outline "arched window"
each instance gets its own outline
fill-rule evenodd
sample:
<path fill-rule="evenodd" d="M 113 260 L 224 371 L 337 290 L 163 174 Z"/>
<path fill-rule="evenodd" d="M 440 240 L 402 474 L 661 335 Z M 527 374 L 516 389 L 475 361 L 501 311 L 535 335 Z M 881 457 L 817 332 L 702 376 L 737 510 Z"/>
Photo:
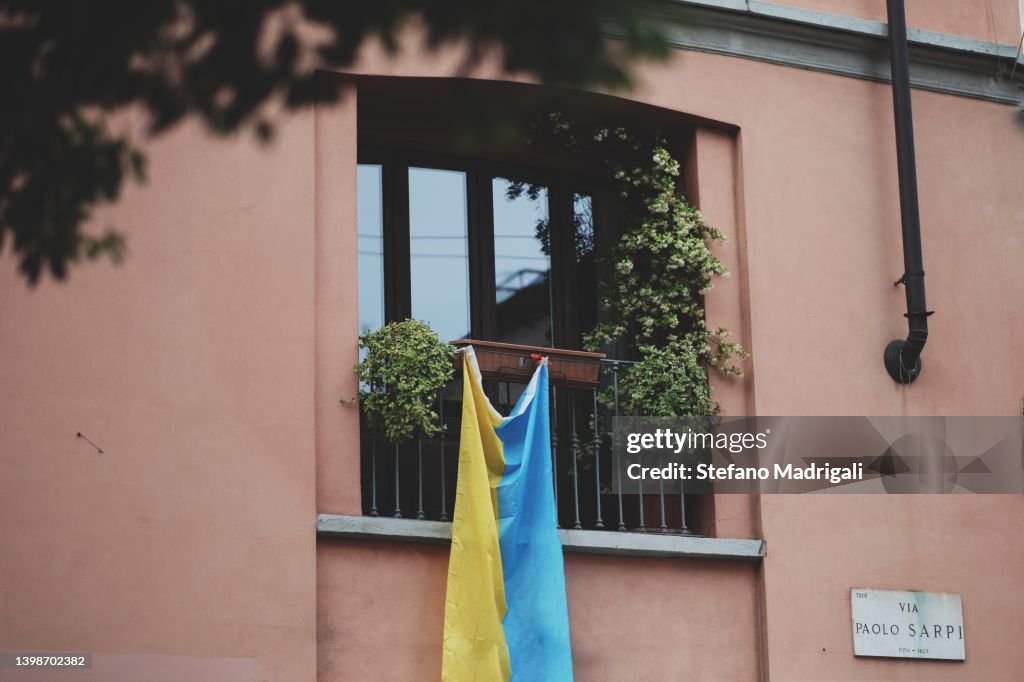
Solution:
<path fill-rule="evenodd" d="M 425 321 L 447 342 L 461 338 L 573 350 L 582 350 L 584 336 L 599 321 L 599 289 L 608 267 L 605 257 L 619 240 L 612 159 L 581 158 L 558 143 L 527 142 L 522 134 L 549 112 L 576 110 L 632 129 L 672 131 L 686 145 L 691 138 L 692 125 L 673 113 L 610 97 L 572 93 L 552 99 L 550 90 L 533 86 L 425 78 L 368 78 L 358 83 L 358 247 L 360 332 L 411 317 Z M 603 528 L 606 521 L 622 528 L 643 528 L 656 516 L 661 528 L 686 529 L 684 507 L 693 506 L 680 495 L 658 494 L 650 511 L 642 494 L 623 506 L 621 493 L 611 493 L 609 453 L 593 425 L 607 429 L 614 412 L 591 389 L 553 387 L 551 398 L 555 487 L 560 521 L 564 527 Z M 461 393 L 454 383 L 444 391 L 437 404 L 448 435 L 395 445 L 365 431 L 361 442 L 364 513 L 448 520 L 454 503 Z M 511 408 L 524 386 L 513 380 L 487 379 L 485 389 L 500 412 Z M 613 361 L 603 364 L 602 382 L 613 384 L 621 363 L 630 361 L 619 348 L 604 348 Z M 484 126 L 472 117 L 499 110 Z M 518 117 L 519 126 L 510 135 L 503 126 Z"/>

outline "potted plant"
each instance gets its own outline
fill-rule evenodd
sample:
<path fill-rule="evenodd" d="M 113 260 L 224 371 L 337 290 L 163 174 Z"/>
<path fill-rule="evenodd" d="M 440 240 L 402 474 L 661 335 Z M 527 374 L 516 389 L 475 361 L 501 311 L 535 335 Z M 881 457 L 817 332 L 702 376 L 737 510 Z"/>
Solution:
<path fill-rule="evenodd" d="M 399 443 L 418 437 L 430 438 L 441 434 L 444 428 L 436 411 L 438 395 L 454 374 L 455 347 L 443 342 L 427 324 L 418 320 L 409 319 L 390 323 L 377 330 L 364 333 L 359 338 L 359 347 L 367 353 L 354 369 L 360 383 L 359 403 L 369 429 L 391 443 Z"/>

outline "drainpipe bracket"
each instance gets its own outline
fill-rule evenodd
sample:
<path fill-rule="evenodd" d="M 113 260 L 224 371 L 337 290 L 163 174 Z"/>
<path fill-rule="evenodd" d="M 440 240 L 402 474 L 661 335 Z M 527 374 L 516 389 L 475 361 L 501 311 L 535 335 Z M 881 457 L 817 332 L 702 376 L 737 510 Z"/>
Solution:
<path fill-rule="evenodd" d="M 899 279 L 894 282 L 894 286 L 905 285 L 908 277 L 919 277 L 924 278 L 925 273 L 922 269 L 921 271 L 908 273 L 904 273 Z"/>

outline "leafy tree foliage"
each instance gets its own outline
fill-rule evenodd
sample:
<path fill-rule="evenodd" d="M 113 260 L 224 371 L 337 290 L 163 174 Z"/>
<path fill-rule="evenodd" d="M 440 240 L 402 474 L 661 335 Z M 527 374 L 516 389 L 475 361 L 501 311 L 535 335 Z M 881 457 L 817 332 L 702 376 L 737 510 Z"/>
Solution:
<path fill-rule="evenodd" d="M 116 233 L 89 237 L 80 228 L 97 204 L 115 200 L 127 179 L 145 179 L 145 157 L 125 137 L 112 133 L 105 122 L 108 113 L 133 105 L 149 113 L 149 133 L 159 135 L 187 117 L 196 117 L 218 135 L 249 129 L 265 140 L 273 134 L 273 122 L 263 115 L 267 102 L 281 102 L 288 111 L 339 97 L 338 81 L 323 77 L 318 69 L 343 69 L 353 63 L 362 44 L 375 37 L 391 51 L 397 51 L 402 27 L 415 16 L 423 23 L 431 48 L 458 41 L 467 46 L 467 68 L 489 50 L 499 50 L 506 71 L 530 75 L 547 84 L 615 87 L 627 84 L 630 58 L 665 55 L 665 15 L 654 16 L 655 0 L 487 0 L 91 0 L 0 0 L 0 247 L 12 242 L 22 275 L 33 285 L 47 272 L 62 280 L 73 261 L 105 254 L 118 258 L 124 245 Z M 605 40 L 609 28 L 624 39 L 612 42 Z"/>

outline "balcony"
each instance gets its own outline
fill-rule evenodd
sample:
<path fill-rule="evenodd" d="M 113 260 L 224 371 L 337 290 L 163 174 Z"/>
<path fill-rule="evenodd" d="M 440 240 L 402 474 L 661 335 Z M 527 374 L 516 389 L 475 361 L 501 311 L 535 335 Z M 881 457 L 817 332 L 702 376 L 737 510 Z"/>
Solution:
<path fill-rule="evenodd" d="M 615 485 L 613 454 L 609 446 L 612 419 L 619 415 L 618 376 L 628 361 L 608 359 L 601 354 L 490 342 L 462 341 L 455 345 L 474 344 L 489 398 L 500 412 L 508 414 L 532 374 L 534 353 L 550 356 L 552 447 L 554 486 L 560 528 L 578 530 L 603 530 L 689 536 L 696 535 L 690 522 L 701 500 L 667 490 L 665 484 L 650 482 L 637 493 L 623 493 L 621 485 Z M 438 411 L 445 428 L 443 437 L 392 444 L 363 429 L 361 440 L 361 460 L 363 515 L 446 522 L 452 517 L 457 473 L 461 409 L 461 376 L 457 376 L 438 399 Z"/>

